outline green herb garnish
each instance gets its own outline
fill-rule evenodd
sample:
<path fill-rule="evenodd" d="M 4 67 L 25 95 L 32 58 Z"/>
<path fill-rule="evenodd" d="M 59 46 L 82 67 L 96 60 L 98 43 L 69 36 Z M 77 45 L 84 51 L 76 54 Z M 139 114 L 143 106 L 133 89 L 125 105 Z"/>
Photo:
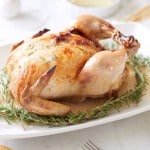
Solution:
<path fill-rule="evenodd" d="M 134 56 L 129 59 L 129 63 L 134 69 L 136 75 L 136 79 L 137 83 L 134 89 L 127 92 L 121 96 L 116 98 L 114 98 L 114 97 L 110 99 L 101 106 L 99 106 L 91 110 L 88 110 L 84 112 L 73 113 L 69 113 L 65 116 L 63 117 L 43 116 L 28 112 L 28 111 L 24 109 L 20 109 L 13 107 L 13 101 L 9 94 L 8 86 L 9 84 L 9 79 L 6 74 L 5 70 L 1 70 L 0 75 L 0 94 L 2 95 L 2 99 L 6 102 L 7 105 L 0 104 L 0 117 L 5 119 L 8 123 L 15 122 L 20 122 L 20 121 L 27 124 L 34 124 L 43 125 L 56 126 L 69 125 L 84 122 L 90 120 L 104 117 L 108 115 L 109 115 L 112 110 L 116 110 L 118 111 L 121 107 L 126 106 L 130 106 L 128 105 L 132 103 L 134 104 L 138 104 L 142 99 L 143 94 L 146 89 L 148 80 L 147 79 L 146 75 L 140 69 L 144 66 L 150 69 L 150 60 L 149 58 L 145 58 L 141 56 Z"/>
<path fill-rule="evenodd" d="M 35 52 L 31 52 L 27 55 L 30 56 Z"/>

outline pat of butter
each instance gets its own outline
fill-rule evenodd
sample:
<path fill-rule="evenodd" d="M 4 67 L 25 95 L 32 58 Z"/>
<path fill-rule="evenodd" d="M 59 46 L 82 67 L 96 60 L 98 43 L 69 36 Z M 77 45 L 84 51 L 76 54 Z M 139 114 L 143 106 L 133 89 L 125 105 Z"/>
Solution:
<path fill-rule="evenodd" d="M 113 0 L 68 0 L 71 2 L 77 5 L 84 6 L 106 6 L 110 5 L 115 1 Z"/>

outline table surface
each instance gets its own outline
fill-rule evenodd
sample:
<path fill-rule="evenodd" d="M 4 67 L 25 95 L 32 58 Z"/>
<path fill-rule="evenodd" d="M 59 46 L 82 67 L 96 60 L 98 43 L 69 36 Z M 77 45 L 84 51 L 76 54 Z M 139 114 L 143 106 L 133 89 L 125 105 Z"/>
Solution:
<path fill-rule="evenodd" d="M 3 144 L 9 146 L 14 150 L 46 150 L 50 149 L 55 150 L 80 150 L 83 143 L 89 139 L 91 140 L 99 146 L 100 146 L 102 150 L 145 150 L 149 149 L 150 145 L 150 111 L 148 111 L 139 115 L 118 121 L 86 129 L 56 135 L 27 139 L 5 140 L 0 140 L 0 144 Z M 1 24 L 0 20 L 0 46 L 6 43 L 10 43 L 18 40 L 26 36 L 32 35 L 36 31 L 41 28 L 47 26 L 53 28 L 55 23 L 55 28 L 59 28 L 61 26 L 65 26 L 67 23 L 72 21 L 74 19 L 66 13 L 64 4 L 64 0 L 53 0 L 49 1 L 49 2 L 45 0 L 44 4 L 39 3 L 42 9 L 44 8 L 47 16 L 44 18 L 46 21 L 43 20 L 43 24 L 26 28 L 24 27 L 16 29 L 14 25 L 12 28 L 12 24 L 10 20 Z M 122 20 L 129 15 L 137 11 L 141 7 L 150 2 L 150 0 L 124 0 L 122 5 L 119 9 L 119 13 L 115 13 L 110 17 L 106 19 Z M 28 8 L 32 5 L 29 0 L 22 1 L 24 9 Z M 145 21 L 141 23 L 150 29 L 150 20 Z M 55 17 L 53 16 L 55 12 Z M 8 21 L 10 24 L 9 26 Z"/>

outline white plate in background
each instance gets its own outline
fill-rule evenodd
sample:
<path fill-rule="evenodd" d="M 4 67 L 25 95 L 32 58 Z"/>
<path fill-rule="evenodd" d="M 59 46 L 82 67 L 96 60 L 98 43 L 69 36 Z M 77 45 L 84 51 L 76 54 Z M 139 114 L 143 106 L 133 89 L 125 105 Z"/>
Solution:
<path fill-rule="evenodd" d="M 13 124 L 9 125 L 6 121 L 0 120 L 0 139 L 7 139 L 22 138 L 26 138 L 42 136 L 68 132 L 82 129 L 99 125 L 111 122 L 129 117 L 139 114 L 146 111 L 150 110 L 150 92 L 146 92 L 148 93 L 143 97 L 143 99 L 138 105 L 130 107 L 124 108 L 119 112 L 114 113 L 104 118 L 102 118 L 75 125 L 72 125 L 60 127 L 54 127 L 42 126 L 44 127 L 38 126 L 25 126 L 26 130 L 20 125 Z M 138 39 L 141 44 L 141 49 L 140 47 L 139 53 L 141 53 L 145 55 L 146 56 L 150 56 L 150 40 L 149 42 L 150 31 L 145 28 L 139 24 L 133 23 L 118 23 L 120 24 L 116 24 L 116 27 L 120 29 L 124 34 L 129 35 L 133 35 Z M 9 49 L 10 45 L 0 46 L 0 57 L 1 55 L 0 62 L 0 68 L 3 68 L 8 57 L 9 53 Z"/>

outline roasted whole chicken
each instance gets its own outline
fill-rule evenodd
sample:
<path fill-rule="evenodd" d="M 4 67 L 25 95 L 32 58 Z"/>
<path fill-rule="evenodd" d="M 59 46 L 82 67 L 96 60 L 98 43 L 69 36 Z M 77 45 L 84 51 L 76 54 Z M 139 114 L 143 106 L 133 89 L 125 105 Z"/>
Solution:
<path fill-rule="evenodd" d="M 42 115 L 64 116 L 70 111 L 70 107 L 59 102 L 59 99 L 70 97 L 70 102 L 72 96 L 82 101 L 89 97 L 91 98 L 100 97 L 118 90 L 123 83 L 127 75 L 126 66 L 126 62 L 129 56 L 135 54 L 140 46 L 139 41 L 132 36 L 126 36 L 124 35 L 110 24 L 102 19 L 88 15 L 83 15 L 77 18 L 76 24 L 62 32 L 55 34 L 48 34 L 48 30 L 45 29 L 27 40 L 19 42 L 18 44 L 13 45 L 11 53 L 6 65 L 6 72 L 10 79 L 10 83 L 9 88 L 12 95 L 17 103 L 30 112 Z M 120 49 L 112 50 L 108 50 L 101 45 L 99 41 L 107 38 L 111 38 L 122 47 Z"/>

